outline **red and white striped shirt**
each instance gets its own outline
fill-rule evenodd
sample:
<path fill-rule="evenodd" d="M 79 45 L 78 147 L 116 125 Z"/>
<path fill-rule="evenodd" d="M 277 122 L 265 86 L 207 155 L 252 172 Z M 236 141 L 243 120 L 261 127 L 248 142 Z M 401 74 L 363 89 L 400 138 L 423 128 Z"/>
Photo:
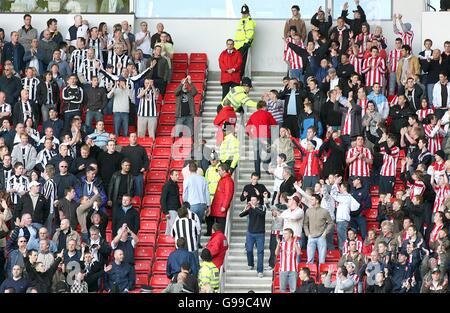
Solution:
<path fill-rule="evenodd" d="M 363 244 L 361 240 L 356 240 L 356 244 L 357 250 L 360 254 L 362 252 Z M 344 243 L 343 248 L 343 253 L 345 254 L 349 253 L 349 242 L 347 239 Z"/>
<path fill-rule="evenodd" d="M 342 134 L 345 135 L 350 135 L 351 131 L 351 112 L 352 108 L 349 108 L 346 115 L 343 129 Z"/>
<path fill-rule="evenodd" d="M 403 41 L 403 45 L 409 45 L 412 49 L 412 44 L 414 37 L 414 33 L 413 31 L 409 31 L 405 33 L 399 31 L 399 32 L 395 33 L 400 36 L 402 36 L 401 37 Z"/>
<path fill-rule="evenodd" d="M 354 274 L 350 274 L 349 277 L 351 279 L 354 281 L 354 291 L 352 292 L 357 293 L 358 293 L 358 285 L 360 278 L 356 273 L 352 273 Z"/>
<path fill-rule="evenodd" d="M 362 73 L 363 55 L 362 53 L 358 54 L 359 55 L 350 54 L 349 59 L 350 65 L 351 63 L 354 67 L 355 72 L 359 74 L 360 76 Z"/>
<path fill-rule="evenodd" d="M 368 86 L 372 87 L 375 83 L 379 83 L 381 87 L 382 85 L 383 87 L 383 79 L 384 75 L 386 72 L 386 64 L 384 59 L 378 56 L 379 57 L 370 57 L 364 60 L 362 68 L 362 73 L 366 73 L 366 86 Z M 373 68 L 370 67 L 372 66 Z"/>
<path fill-rule="evenodd" d="M 363 118 L 367 112 L 368 102 L 370 100 L 366 99 L 358 99 L 357 104 L 362 108 L 361 117 Z"/>
<path fill-rule="evenodd" d="M 391 50 L 388 57 L 389 71 L 392 73 L 396 73 L 399 61 L 401 57 L 401 50 L 394 49 L 392 50 Z"/>
<path fill-rule="evenodd" d="M 421 109 L 416 111 L 416 115 L 418 116 L 419 120 L 421 120 L 425 119 L 428 115 L 433 114 L 434 114 L 434 108 L 428 108 L 424 109 Z"/>
<path fill-rule="evenodd" d="M 450 187 L 447 186 L 449 185 L 439 186 L 438 185 L 434 187 L 434 188 L 436 195 L 435 202 L 434 200 L 433 213 L 434 213 L 438 212 L 440 207 L 443 203 L 446 195 L 450 195 Z"/>
<path fill-rule="evenodd" d="M 366 34 L 360 33 L 360 34 L 356 36 L 356 42 L 359 43 L 360 43 L 360 53 L 364 53 L 366 49 L 367 45 L 367 43 L 372 41 L 373 35 L 370 33 Z"/>
<path fill-rule="evenodd" d="M 366 177 L 370 176 L 370 165 L 362 159 L 361 160 L 358 156 L 349 166 L 349 176 L 359 176 Z M 348 150 L 346 158 L 353 158 L 356 154 L 358 152 L 366 158 L 372 160 L 373 158 L 371 153 L 369 149 L 367 148 L 360 148 L 356 147 Z"/>
<path fill-rule="evenodd" d="M 432 171 L 429 169 L 432 168 L 434 169 L 434 178 L 436 182 L 438 181 L 440 176 L 445 175 L 445 161 L 441 162 L 443 163 L 434 162 L 431 164 L 427 170 L 427 173 L 431 175 L 432 175 Z"/>
<path fill-rule="evenodd" d="M 394 96 L 393 96 L 389 104 L 390 107 L 394 106 L 398 104 L 398 96 L 396 95 Z"/>
<path fill-rule="evenodd" d="M 391 150 L 390 154 L 387 153 L 385 147 L 383 147 L 385 146 L 381 147 L 380 152 L 383 156 L 383 164 L 380 173 L 381 176 L 395 176 L 396 174 L 397 166 L 399 155 L 400 150 L 397 146 L 393 146 L 390 150 Z"/>
<path fill-rule="evenodd" d="M 280 272 L 295 271 L 297 271 L 297 252 L 295 248 L 296 242 L 293 237 L 290 242 L 288 242 L 284 241 L 280 242 Z"/>
<path fill-rule="evenodd" d="M 442 224 L 440 225 L 435 225 L 433 228 L 433 229 L 430 234 L 429 243 L 433 242 L 437 240 L 439 236 L 439 231 L 442 230 L 444 225 Z"/>
<path fill-rule="evenodd" d="M 428 136 L 428 149 L 432 155 L 434 155 L 436 151 L 441 150 L 445 132 L 438 126 L 434 126 L 430 124 L 426 125 L 424 125 L 424 132 L 426 136 L 427 138 Z"/>
<path fill-rule="evenodd" d="M 426 189 L 426 187 L 423 181 L 414 180 L 414 184 L 412 184 L 408 182 L 407 183 L 408 188 L 410 188 L 410 199 L 412 200 L 414 196 L 418 196 L 416 195 L 422 196 L 424 193 Z"/>
<path fill-rule="evenodd" d="M 320 159 L 318 155 L 320 150 L 316 150 L 309 152 L 305 149 L 302 147 L 303 159 L 303 164 L 302 166 L 304 167 L 303 176 L 319 176 L 320 174 Z"/>
<path fill-rule="evenodd" d="M 290 37 L 286 39 L 286 41 L 284 49 L 284 60 L 288 62 L 291 69 L 302 69 L 303 67 L 303 60 L 300 55 L 299 55 L 289 48 L 288 43 L 293 43 L 293 39 Z M 304 48 L 304 44 L 300 40 L 300 44 L 296 45 L 302 48 Z"/>

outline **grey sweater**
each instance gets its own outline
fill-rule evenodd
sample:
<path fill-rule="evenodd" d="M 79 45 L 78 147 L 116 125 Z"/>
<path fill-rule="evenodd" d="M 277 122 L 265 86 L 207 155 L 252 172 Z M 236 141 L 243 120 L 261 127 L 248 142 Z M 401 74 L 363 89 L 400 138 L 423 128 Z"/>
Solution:
<path fill-rule="evenodd" d="M 127 88 L 121 89 L 123 88 L 119 88 L 113 87 L 109 93 L 107 94 L 108 98 L 112 98 L 114 95 L 113 108 L 113 112 L 129 113 L 130 107 L 130 102 L 133 98 L 133 94 L 131 90 Z"/>
<path fill-rule="evenodd" d="M 23 26 L 18 30 L 19 36 L 19 43 L 21 43 L 24 47 L 25 51 L 27 51 L 31 49 L 31 43 L 33 39 L 37 39 L 38 37 L 38 33 L 36 29 L 31 26 L 29 30 L 25 30 L 24 26 Z"/>
<path fill-rule="evenodd" d="M 331 282 L 331 273 L 328 273 L 325 280 L 324 285 L 327 288 L 335 288 L 334 293 L 353 293 L 354 291 L 354 282 L 351 278 L 346 278 L 346 280 L 341 280 L 338 276 L 335 281 Z"/>

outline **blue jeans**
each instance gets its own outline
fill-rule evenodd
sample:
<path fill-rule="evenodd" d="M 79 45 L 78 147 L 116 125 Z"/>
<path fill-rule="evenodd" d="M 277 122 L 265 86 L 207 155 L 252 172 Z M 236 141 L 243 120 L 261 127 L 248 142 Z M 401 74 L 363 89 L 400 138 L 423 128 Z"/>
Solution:
<path fill-rule="evenodd" d="M 254 162 L 255 167 L 255 171 L 260 177 L 261 173 L 261 162 L 263 162 L 263 168 L 264 170 L 268 170 L 268 166 L 270 162 L 270 154 L 267 150 L 267 145 L 270 145 L 270 137 L 269 139 L 263 138 L 253 139 L 254 149 L 256 150 L 254 150 L 256 154 Z"/>
<path fill-rule="evenodd" d="M 259 273 L 263 273 L 264 246 L 265 238 L 265 234 L 263 233 L 252 233 L 248 232 L 246 238 L 247 261 L 249 266 L 253 267 L 254 265 L 254 261 L 253 248 L 256 243 L 257 253 L 257 272 Z"/>
<path fill-rule="evenodd" d="M 110 115 L 112 114 L 113 104 L 113 98 L 109 99 L 108 99 L 107 103 L 103 111 L 105 115 Z"/>
<path fill-rule="evenodd" d="M 114 112 L 113 117 L 114 115 L 114 131 L 116 136 L 119 137 L 120 135 L 120 130 L 122 127 L 123 132 L 122 132 L 124 137 L 127 137 L 128 135 L 129 115 L 129 113 L 123 112 Z"/>
<path fill-rule="evenodd" d="M 280 274 L 280 291 L 282 292 L 286 292 L 286 286 L 288 283 L 289 287 L 289 292 L 294 293 L 296 289 L 297 282 L 297 278 L 298 276 L 296 271 L 280 271 L 279 276 Z"/>
<path fill-rule="evenodd" d="M 345 241 L 346 241 L 347 235 L 347 231 L 349 223 L 348 221 L 340 221 L 335 224 L 337 224 L 337 228 L 338 242 L 339 249 L 342 253 L 343 246 Z"/>
<path fill-rule="evenodd" d="M 334 239 L 333 232 L 329 232 L 331 233 L 328 233 L 326 237 L 327 245 L 327 250 L 335 250 L 335 248 L 333 240 Z"/>
<path fill-rule="evenodd" d="M 365 216 L 358 216 L 356 217 L 352 217 L 350 223 L 350 227 L 360 231 L 362 239 L 364 240 L 366 238 L 367 232 L 367 222 Z"/>
<path fill-rule="evenodd" d="M 292 78 L 296 78 L 301 82 L 303 83 L 304 77 L 301 69 L 290 69 L 289 72 L 289 77 Z"/>
<path fill-rule="evenodd" d="M 327 251 L 327 247 L 326 238 L 322 236 L 320 236 L 315 238 L 311 237 L 308 237 L 307 250 L 307 259 L 308 259 L 307 263 L 314 263 L 314 256 L 316 249 L 318 249 L 319 259 L 319 264 L 324 264 L 325 262 L 326 255 Z"/>
<path fill-rule="evenodd" d="M 183 133 L 184 138 L 185 137 L 193 137 L 194 135 L 194 117 L 192 116 L 182 116 L 184 117 L 180 117 L 176 118 L 175 133 L 175 137 L 178 137 L 180 133 Z M 184 127 L 188 127 L 190 134 L 187 133 L 187 129 Z"/>
<path fill-rule="evenodd" d="M 143 174 L 138 174 L 140 175 L 134 176 L 135 180 L 135 196 L 143 197 L 142 196 L 143 192 Z"/>
<path fill-rule="evenodd" d="M 90 129 L 92 129 L 92 123 L 95 118 L 95 120 L 96 122 L 101 121 L 103 121 L 103 113 L 100 111 L 94 111 L 90 110 L 86 112 L 86 114 L 85 125 Z"/>
<path fill-rule="evenodd" d="M 433 97 L 433 93 L 434 85 L 436 84 L 427 84 L 426 86 L 428 101 L 429 105 L 432 105 Z"/>
<path fill-rule="evenodd" d="M 191 205 L 191 211 L 195 213 L 199 218 L 200 222 L 202 222 L 204 218 L 204 214 L 207 207 L 207 205 L 203 203 L 197 203 L 199 204 L 195 204 Z"/>
<path fill-rule="evenodd" d="M 314 188 L 316 183 L 318 183 L 320 177 L 318 176 L 304 176 L 303 179 L 302 189 L 305 190 L 309 187 Z"/>
<path fill-rule="evenodd" d="M 396 74 L 395 72 L 391 72 L 390 74 L 389 72 L 389 80 L 388 95 L 394 95 L 395 93 L 395 89 L 397 84 L 396 79 Z"/>

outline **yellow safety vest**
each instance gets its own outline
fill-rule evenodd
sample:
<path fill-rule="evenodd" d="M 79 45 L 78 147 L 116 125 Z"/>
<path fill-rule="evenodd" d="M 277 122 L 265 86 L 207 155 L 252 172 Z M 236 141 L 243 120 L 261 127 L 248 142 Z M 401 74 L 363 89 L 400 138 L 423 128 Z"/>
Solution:
<path fill-rule="evenodd" d="M 236 86 L 232 88 L 231 88 L 227 95 L 225 97 L 222 102 L 222 106 L 224 106 L 224 103 L 229 102 L 233 108 L 235 112 L 242 106 L 245 105 L 249 107 L 256 107 L 258 103 L 254 101 L 249 98 L 247 93 L 245 92 L 245 88 L 242 86 Z"/>
<path fill-rule="evenodd" d="M 235 48 L 238 49 L 242 47 L 245 43 L 252 43 L 254 37 L 254 33 L 256 25 L 255 21 L 249 16 L 248 17 L 242 18 L 239 20 L 235 35 Z"/>
<path fill-rule="evenodd" d="M 223 163 L 227 161 L 232 159 L 231 168 L 235 168 L 236 167 L 240 157 L 239 152 L 239 140 L 233 135 L 235 134 L 230 133 L 224 137 L 224 139 L 220 147 L 220 161 Z"/>
<path fill-rule="evenodd" d="M 220 176 L 217 171 L 218 167 L 221 164 L 219 163 L 214 166 L 210 165 L 206 171 L 205 176 L 205 178 L 208 184 L 208 188 L 210 196 L 210 198 L 211 204 L 213 199 L 217 188 L 218 183 L 221 177 Z"/>
<path fill-rule="evenodd" d="M 215 290 L 219 289 L 220 283 L 220 272 L 213 262 L 207 262 L 203 261 L 202 263 L 201 261 L 200 269 L 198 275 L 199 286 L 200 288 L 205 285 L 209 285 Z"/>

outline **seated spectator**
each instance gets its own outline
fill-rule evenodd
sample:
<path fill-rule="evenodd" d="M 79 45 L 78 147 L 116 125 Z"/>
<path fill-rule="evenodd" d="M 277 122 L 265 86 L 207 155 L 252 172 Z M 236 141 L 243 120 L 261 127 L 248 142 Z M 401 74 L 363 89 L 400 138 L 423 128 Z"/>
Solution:
<path fill-rule="evenodd" d="M 99 280 L 104 273 L 106 268 L 107 270 L 112 265 L 102 267 L 102 265 L 97 261 L 95 261 L 89 249 L 89 247 L 85 247 L 82 251 L 80 266 L 82 270 L 85 274 L 84 279 L 88 285 L 88 292 L 97 292 L 99 289 Z"/>
<path fill-rule="evenodd" d="M 92 257 L 94 261 L 98 261 L 102 266 L 107 264 L 109 256 L 111 255 L 111 248 L 109 244 L 105 238 L 100 237 L 100 231 L 96 226 L 92 226 L 89 230 L 89 237 L 81 246 L 83 250 L 86 247 L 88 247 Z"/>
<path fill-rule="evenodd" d="M 50 268 L 53 263 L 55 258 L 54 259 L 53 253 L 50 252 L 49 247 L 49 242 L 51 242 L 47 239 L 43 239 L 39 241 L 40 246 L 37 261 L 37 262 L 41 262 L 44 266 L 44 270 L 46 271 Z"/>
<path fill-rule="evenodd" d="M 70 223 L 68 219 L 62 219 L 61 222 L 60 228 L 57 229 L 52 239 L 58 247 L 57 251 L 61 251 L 66 248 L 70 240 L 74 240 L 76 243 L 76 249 L 80 249 L 81 244 L 81 240 L 80 236 L 75 230 L 70 227 Z"/>
<path fill-rule="evenodd" d="M 162 292 L 163 293 L 185 293 L 185 284 L 187 279 L 187 275 L 188 274 L 180 272 L 182 273 L 178 273 L 176 283 L 172 281 L 169 284 Z"/>
<path fill-rule="evenodd" d="M 24 258 L 25 266 L 31 285 L 35 287 L 39 293 L 50 293 L 53 278 L 62 260 L 63 254 L 64 253 L 60 252 L 51 267 L 46 271 L 45 271 L 43 263 L 38 262 L 32 259 L 30 255 Z"/>
<path fill-rule="evenodd" d="M 126 224 L 133 233 L 137 234 L 139 230 L 140 225 L 140 221 L 139 212 L 134 208 L 133 208 L 131 203 L 132 197 L 126 193 L 122 197 L 121 205 L 114 208 L 113 207 L 112 226 L 112 234 L 114 237 L 117 235 L 118 231 L 123 224 Z"/>
<path fill-rule="evenodd" d="M 12 288 L 14 289 L 14 293 L 25 293 L 30 284 L 29 280 L 23 276 L 23 271 L 21 266 L 17 265 L 15 265 L 12 269 L 12 276 L 5 279 L 0 286 L 0 293 L 5 293 L 7 289 Z"/>
<path fill-rule="evenodd" d="M 329 270 L 326 277 L 324 285 L 327 288 L 334 288 L 334 293 L 354 293 L 354 281 L 350 278 L 348 278 L 348 272 L 346 268 L 347 267 L 342 266 L 337 269 L 336 280 L 332 282 L 331 281 L 331 271 Z"/>
<path fill-rule="evenodd" d="M 216 293 L 219 289 L 220 285 L 219 274 L 219 270 L 212 261 L 212 257 L 210 251 L 206 248 L 202 250 L 201 255 L 202 262 L 200 264 L 200 269 L 198 274 L 199 280 L 199 287 L 201 288 L 205 285 L 210 285 Z"/>
<path fill-rule="evenodd" d="M 122 250 L 118 249 L 114 251 L 114 259 L 110 267 L 105 268 L 105 270 L 107 277 L 105 284 L 105 288 L 107 292 L 118 293 L 127 293 L 131 290 L 134 289 L 135 281 L 132 276 L 132 267 L 128 263 L 124 262 L 124 254 Z"/>

